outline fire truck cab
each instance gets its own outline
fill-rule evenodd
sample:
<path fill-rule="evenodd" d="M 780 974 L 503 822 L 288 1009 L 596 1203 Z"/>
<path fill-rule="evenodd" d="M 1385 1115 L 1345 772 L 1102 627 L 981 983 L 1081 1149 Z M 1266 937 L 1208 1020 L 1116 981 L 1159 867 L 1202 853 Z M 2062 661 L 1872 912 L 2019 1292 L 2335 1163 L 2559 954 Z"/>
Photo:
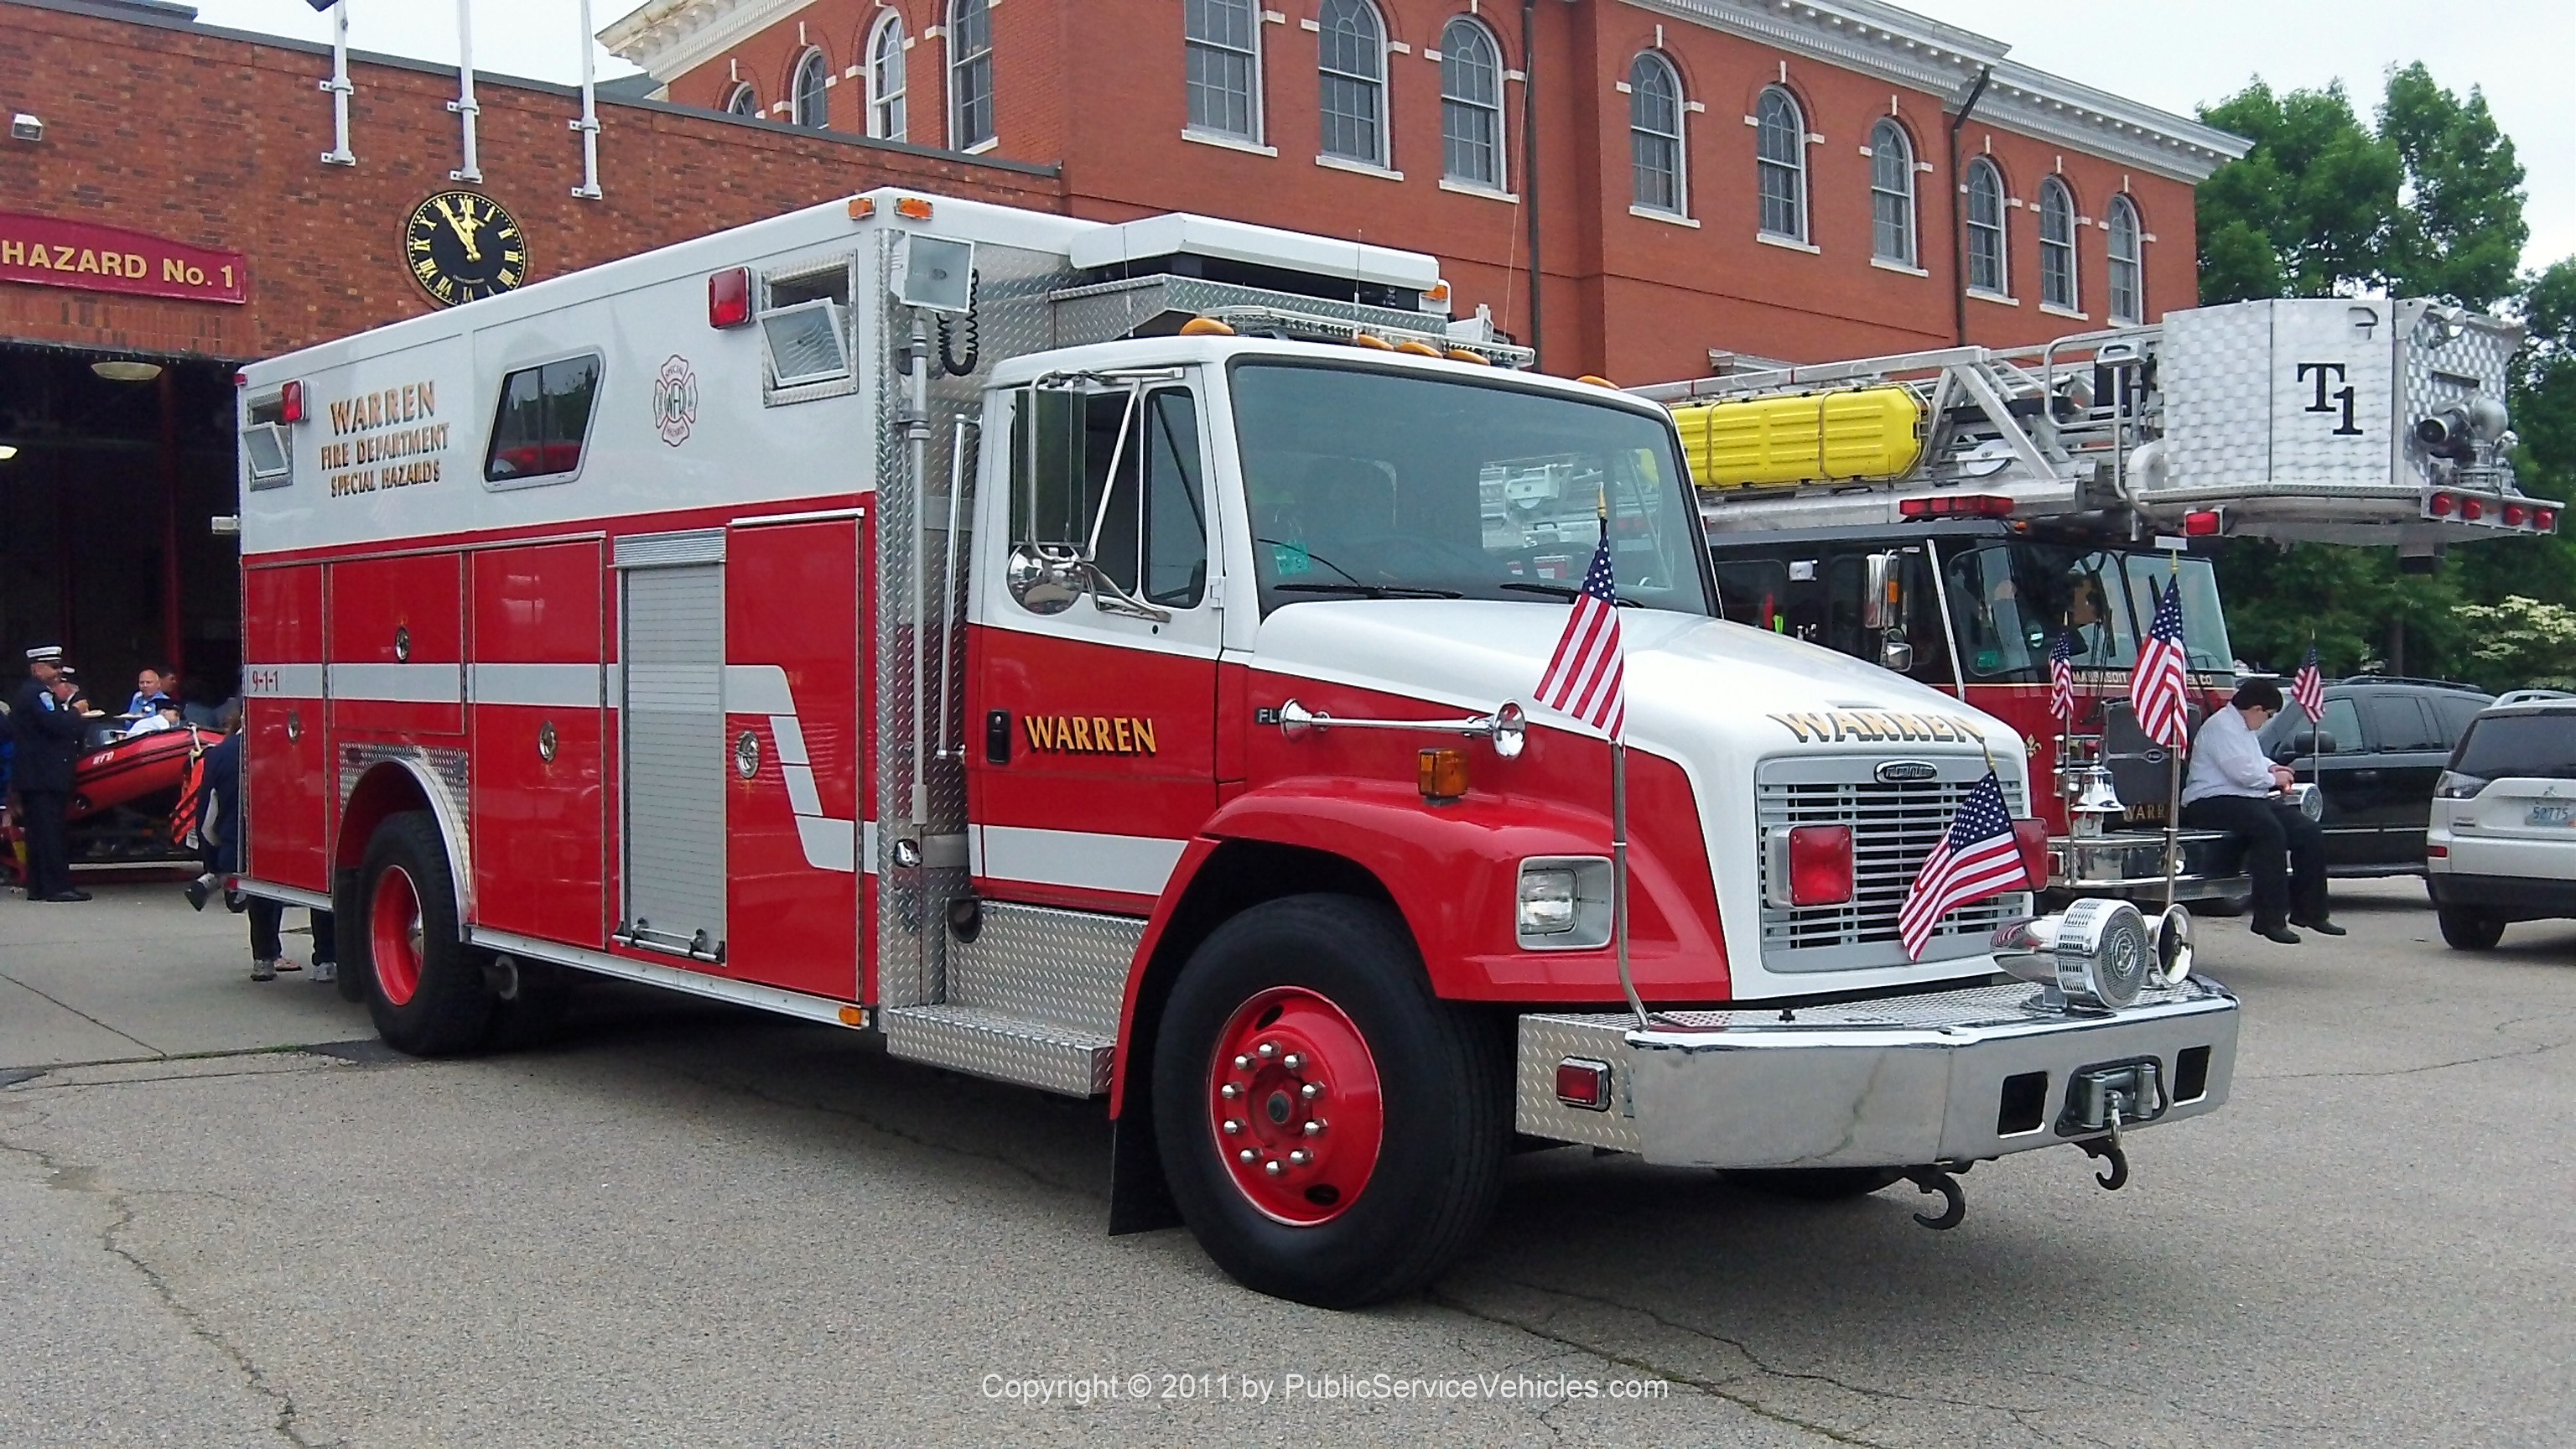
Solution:
<path fill-rule="evenodd" d="M 2391 546 L 2427 565 L 2451 544 L 2555 531 L 2560 504 L 2522 494 L 2511 467 L 2506 390 L 2519 324 L 2426 300 L 2294 299 L 2175 311 L 2155 325 L 2104 329 L 2018 350 L 1969 347 L 1810 365 L 1734 365 L 1722 376 L 1637 389 L 1673 408 L 1703 503 L 1726 617 L 1868 659 L 2009 721 L 2027 738 L 2049 828 L 2051 892 L 2163 899 L 2168 889 L 2165 830 L 2179 760 L 2141 730 L 2128 700 L 2129 674 L 2166 582 L 2179 580 L 2187 667 L 2204 710 L 2233 690 L 2238 671 L 2208 550 L 2228 537 Z M 2173 890 L 2196 903 L 2247 893 L 2232 839 L 2183 830 Z M 2078 708 L 2072 721 L 2051 712 L 2051 655 L 2066 636 Z"/>
<path fill-rule="evenodd" d="M 1895 921 L 1908 882 L 1989 769 L 2017 817 L 2033 799 L 2020 738 L 1959 700 L 1820 646 L 1722 620 L 1704 530 L 1670 414 L 1643 398 L 1526 371 L 1527 354 L 1445 314 L 1432 258 L 1188 216 L 1106 225 L 888 189 L 725 232 L 251 366 L 240 387 L 248 717 L 246 891 L 339 911 L 345 980 L 395 1047 L 431 1056 L 494 1048 L 540 1029 L 575 976 L 619 977 L 878 1034 L 892 1056 L 1077 1097 L 1106 1096 L 1115 1125 L 1113 1232 L 1183 1222 L 1241 1282 L 1302 1301 L 1353 1305 L 1419 1286 L 1478 1229 L 1515 1141 L 1589 1145 L 1827 1196 L 1912 1180 L 1959 1220 L 1957 1169 L 2004 1153 L 2065 1144 L 2117 1159 L 2120 1132 L 2221 1106 L 2235 1058 L 2235 1000 L 2189 970 L 2188 921 L 2098 899 L 2034 920 L 2026 891 L 1962 906 L 1909 958 Z M 1603 532 L 1614 550 L 1626 654 L 1626 838 L 1613 843 L 1612 742 L 1531 698 Z"/>

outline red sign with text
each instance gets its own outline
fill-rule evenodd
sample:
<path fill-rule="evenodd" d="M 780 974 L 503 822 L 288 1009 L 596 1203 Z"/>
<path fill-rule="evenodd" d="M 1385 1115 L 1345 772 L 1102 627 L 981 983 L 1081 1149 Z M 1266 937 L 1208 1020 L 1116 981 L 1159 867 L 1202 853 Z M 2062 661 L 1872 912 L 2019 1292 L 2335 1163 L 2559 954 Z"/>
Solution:
<path fill-rule="evenodd" d="M 0 281 L 234 304 L 246 303 L 246 266 L 242 254 L 197 247 L 117 227 L 24 214 L 0 213 Z"/>

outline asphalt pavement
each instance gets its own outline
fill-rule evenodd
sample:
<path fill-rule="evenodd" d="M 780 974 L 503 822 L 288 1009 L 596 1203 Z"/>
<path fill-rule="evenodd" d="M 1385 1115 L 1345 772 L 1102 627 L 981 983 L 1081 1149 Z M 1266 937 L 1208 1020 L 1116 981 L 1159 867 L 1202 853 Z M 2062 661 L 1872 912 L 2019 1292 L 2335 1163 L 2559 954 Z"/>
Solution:
<path fill-rule="evenodd" d="M 2219 1113 L 2132 1136 L 2133 1184 L 2107 1194 L 2072 1149 L 1986 1163 L 1965 1179 L 1969 1220 L 1949 1234 L 1916 1228 L 1910 1187 L 1825 1207 L 1772 1201 L 1699 1175 L 1566 1150 L 1518 1158 L 1494 1229 L 1426 1298 L 1362 1313 L 1327 1313 L 1251 1295 L 1222 1278 L 1184 1232 L 1106 1237 L 1107 1129 L 1102 1110 L 887 1060 L 861 1035 L 611 986 L 591 992 L 561 1043 L 508 1056 L 419 1064 L 376 1049 L 364 1010 L 296 974 L 252 984 L 241 918 L 189 912 L 173 887 L 112 887 L 87 906 L 0 901 L 0 1400 L 0 1442 L 11 1445 L 1344 1444 L 2556 1444 L 2575 1401 L 2576 1161 L 2562 1126 L 2576 1109 L 2576 923 L 2517 925 L 2484 957 L 2444 948 L 2416 881 L 2337 886 L 2349 938 L 2281 948 L 2228 921 L 2204 921 L 2203 964 L 2247 1006 L 2234 1101 Z"/>

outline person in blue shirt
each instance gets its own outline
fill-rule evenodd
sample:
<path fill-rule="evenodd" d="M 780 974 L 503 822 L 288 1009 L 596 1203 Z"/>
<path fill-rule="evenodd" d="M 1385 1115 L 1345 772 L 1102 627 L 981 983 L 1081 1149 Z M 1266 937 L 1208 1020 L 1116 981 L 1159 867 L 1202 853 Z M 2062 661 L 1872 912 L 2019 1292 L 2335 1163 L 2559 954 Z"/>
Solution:
<path fill-rule="evenodd" d="M 241 794 L 242 706 L 236 701 L 227 704 L 219 722 L 225 737 L 204 756 L 200 828 L 209 845 L 206 872 L 189 883 L 185 891 L 192 907 L 201 910 L 222 881 L 242 868 Z M 249 915 L 253 958 L 252 981 L 273 981 L 279 972 L 300 969 L 285 956 L 281 934 L 284 906 L 275 900 L 253 897 L 238 902 L 229 895 L 226 904 Z M 308 912 L 313 940 L 314 982 L 325 983 L 337 980 L 335 924 L 331 911 L 314 909 Z"/>

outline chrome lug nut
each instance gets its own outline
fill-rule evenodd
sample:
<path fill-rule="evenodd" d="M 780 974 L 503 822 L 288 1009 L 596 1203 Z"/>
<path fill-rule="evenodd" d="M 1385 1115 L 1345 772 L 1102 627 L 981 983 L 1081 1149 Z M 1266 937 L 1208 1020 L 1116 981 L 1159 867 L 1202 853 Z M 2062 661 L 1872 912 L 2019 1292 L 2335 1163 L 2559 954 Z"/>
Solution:
<path fill-rule="evenodd" d="M 1304 1061 L 1301 1055 L 1296 1053 L 1290 1053 L 1283 1058 L 1282 1065 L 1291 1072 L 1299 1071 L 1304 1066 Z"/>
<path fill-rule="evenodd" d="M 1242 1130 L 1242 1122 L 1230 1119 L 1223 1122 L 1223 1131 L 1230 1135 L 1239 1134 Z"/>
<path fill-rule="evenodd" d="M 1278 1045 L 1274 1042 L 1264 1042 L 1258 1046 L 1258 1055 L 1265 1060 L 1278 1056 Z"/>
<path fill-rule="evenodd" d="M 1244 1164 L 1249 1165 L 1258 1159 L 1258 1153 L 1249 1147 L 1239 1152 L 1238 1160 Z"/>
<path fill-rule="evenodd" d="M 1306 1165 L 1312 1158 L 1312 1154 L 1304 1149 L 1298 1149 L 1291 1152 L 1288 1159 L 1292 1164 L 1300 1166 Z"/>
<path fill-rule="evenodd" d="M 1237 1071 L 1249 1070 L 1252 1064 L 1251 1059 L 1244 1055 L 1238 1054 L 1233 1059 L 1233 1066 Z"/>
<path fill-rule="evenodd" d="M 1319 1084 L 1309 1082 L 1302 1085 L 1300 1089 L 1301 1098 L 1308 1101 L 1312 1101 L 1322 1096 L 1322 1089 Z"/>
<path fill-rule="evenodd" d="M 1230 1101 L 1239 1097 L 1240 1089 L 1236 1084 L 1228 1083 L 1221 1086 L 1220 1093 L 1221 1097 Z"/>
<path fill-rule="evenodd" d="M 1272 1159 L 1265 1164 L 1265 1169 L 1268 1174 L 1275 1177 L 1283 1175 L 1285 1170 L 1282 1164 L 1276 1159 Z"/>
<path fill-rule="evenodd" d="M 1318 1119 L 1308 1119 L 1303 1126 L 1303 1134 L 1310 1137 L 1320 1135 L 1324 1130 L 1324 1123 Z"/>

